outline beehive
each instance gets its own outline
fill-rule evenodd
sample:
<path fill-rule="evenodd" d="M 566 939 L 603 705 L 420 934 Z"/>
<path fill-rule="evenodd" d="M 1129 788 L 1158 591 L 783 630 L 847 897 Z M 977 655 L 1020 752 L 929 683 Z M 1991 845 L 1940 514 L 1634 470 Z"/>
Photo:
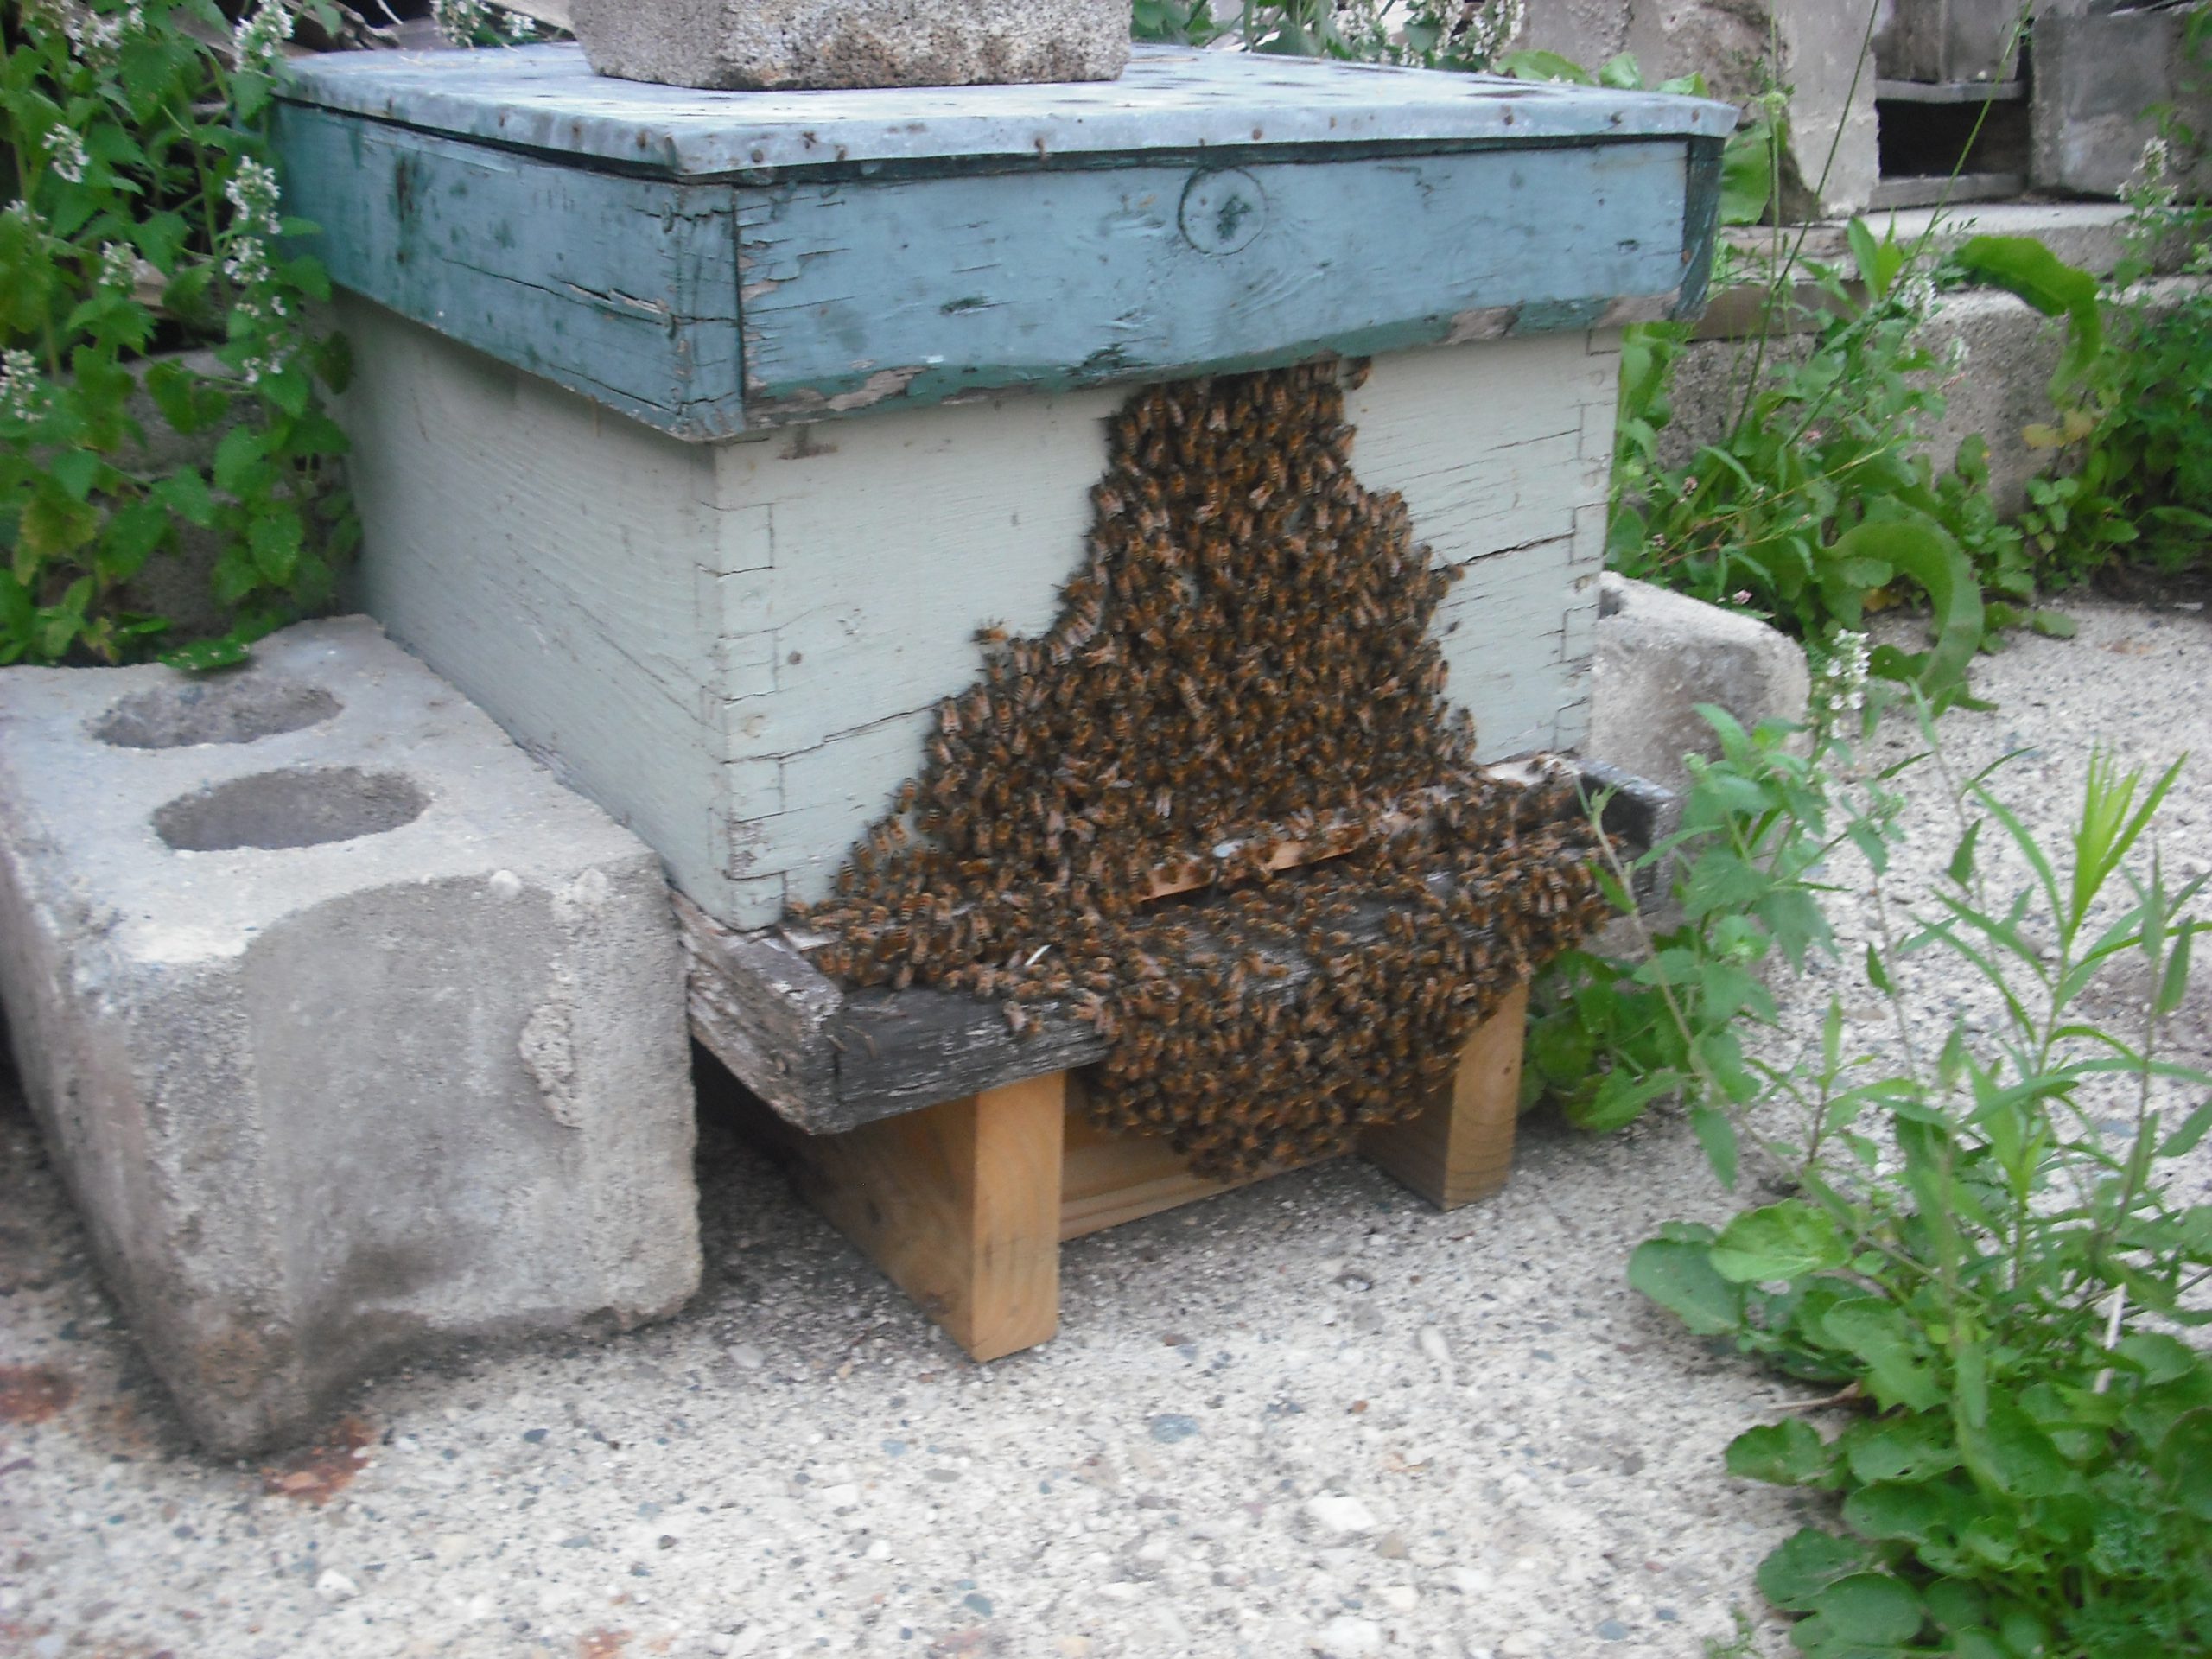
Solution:
<path fill-rule="evenodd" d="M 1141 50 L 1119 83 L 789 94 L 701 92 L 593 79 L 573 47 L 508 51 L 328 56 L 296 68 L 279 116 L 291 211 L 318 223 L 359 371 L 346 412 L 366 535 L 359 591 L 385 626 L 662 852 L 678 886 L 711 916 L 745 930 L 824 894 L 851 842 L 913 767 L 933 702 L 973 679 L 979 623 L 1039 631 L 1082 554 L 1109 417 L 1130 384 L 1350 353 L 1374 359 L 1349 407 L 1363 482 L 1404 494 L 1416 535 L 1465 572 L 1439 618 L 1454 696 L 1474 714 L 1484 755 L 1576 747 L 1583 738 L 1621 324 L 1695 307 L 1707 276 L 1726 109 L 1697 100 L 1213 53 Z"/>

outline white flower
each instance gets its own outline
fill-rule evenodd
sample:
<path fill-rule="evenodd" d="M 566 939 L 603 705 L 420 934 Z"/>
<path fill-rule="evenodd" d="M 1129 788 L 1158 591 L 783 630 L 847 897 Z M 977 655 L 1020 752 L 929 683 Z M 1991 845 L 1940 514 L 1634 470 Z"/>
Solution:
<path fill-rule="evenodd" d="M 70 183 L 81 182 L 89 160 L 81 138 L 73 130 L 65 126 L 58 126 L 48 130 L 44 138 L 44 145 L 49 155 L 54 172 Z"/>
<path fill-rule="evenodd" d="M 487 22 L 487 7 L 484 0 L 432 0 L 432 12 L 441 35 L 452 45 L 467 46 L 473 44 L 477 29 Z"/>
<path fill-rule="evenodd" d="M 1899 307 L 1912 316 L 1923 319 L 1933 315 L 1938 308 L 1937 292 L 1932 276 L 1924 272 L 1916 272 L 1899 284 L 1894 292 Z"/>
<path fill-rule="evenodd" d="M 257 287 L 268 281 L 270 274 L 267 262 L 265 245 L 258 236 L 245 235 L 234 238 L 223 267 L 226 275 L 243 287 Z"/>
<path fill-rule="evenodd" d="M 1815 691 L 1817 700 L 1833 715 L 1862 709 L 1872 662 L 1867 634 L 1839 628 L 1831 634 Z"/>
<path fill-rule="evenodd" d="M 36 418 L 41 400 L 42 386 L 36 359 L 29 350 L 10 349 L 0 353 L 0 417 L 14 421 L 29 421 Z"/>
<path fill-rule="evenodd" d="M 135 252 L 127 244 L 106 243 L 101 248 L 98 283 L 100 287 L 129 292 L 137 285 L 138 263 Z"/>
<path fill-rule="evenodd" d="M 508 39 L 517 43 L 526 43 L 536 40 L 537 36 L 537 24 L 534 19 L 518 13 L 508 15 L 505 30 Z"/>
<path fill-rule="evenodd" d="M 1497 56 L 1519 35 L 1526 18 L 1525 0 L 1483 0 L 1480 5 L 1468 8 L 1465 26 L 1465 42 L 1471 54 L 1488 58 Z"/>
<path fill-rule="evenodd" d="M 237 212 L 238 229 L 262 235 L 277 234 L 280 188 L 272 168 L 249 156 L 240 160 L 225 188 L 226 197 Z"/>
<path fill-rule="evenodd" d="M 2139 170 L 2146 181 L 2154 184 L 2166 175 L 2171 168 L 2171 153 L 2168 141 L 2164 136 L 2153 136 L 2144 143 Z"/>
<path fill-rule="evenodd" d="M 289 39 L 295 24 L 288 0 L 264 0 L 250 14 L 242 15 L 234 28 L 233 47 L 239 68 L 266 74 L 271 71 L 280 55 L 283 44 Z"/>
<path fill-rule="evenodd" d="M 1948 370 L 1954 374 L 1962 372 L 1969 361 L 1970 351 L 1967 340 L 1962 334 L 1952 338 L 1946 350 L 1945 360 Z"/>
<path fill-rule="evenodd" d="M 69 41 L 74 54 L 87 60 L 113 53 L 129 35 L 144 29 L 143 8 L 136 0 L 119 11 L 96 12 L 79 0 L 36 0 L 25 9 L 29 18 L 50 29 L 58 27 Z"/>

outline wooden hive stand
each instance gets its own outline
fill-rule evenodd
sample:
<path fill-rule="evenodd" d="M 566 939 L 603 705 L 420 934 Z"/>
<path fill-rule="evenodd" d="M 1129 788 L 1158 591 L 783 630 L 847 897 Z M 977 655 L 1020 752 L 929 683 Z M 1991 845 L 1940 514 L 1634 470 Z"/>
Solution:
<path fill-rule="evenodd" d="M 801 1193 L 977 1360 L 989 1360 L 1048 1341 L 1058 1328 L 1059 1246 L 1066 1241 L 1264 1179 L 1276 1169 L 1230 1183 L 1196 1177 L 1162 1137 L 1116 1134 L 1096 1125 L 1084 1106 L 1080 1073 L 1061 1069 L 823 1137 L 781 1131 Z M 1453 1080 L 1408 1118 L 1367 1132 L 1359 1152 L 1443 1210 L 1455 1209 L 1498 1190 L 1510 1171 L 1516 1117 L 1528 990 L 1518 986 L 1464 1046 Z"/>
<path fill-rule="evenodd" d="M 1065 1241 L 1245 1185 L 1194 1176 L 1163 1138 L 1116 1134 L 1098 1127 L 1084 1107 L 1081 1069 L 1104 1058 L 1107 1046 L 1086 1023 L 1046 1009 L 1029 1035 L 1014 1040 L 997 1006 L 957 992 L 847 988 L 823 976 L 781 931 L 741 932 L 718 923 L 679 894 L 677 906 L 690 965 L 693 1033 L 772 1109 L 758 1114 L 760 1129 L 787 1153 L 798 1190 L 978 1361 L 995 1358 L 1049 1340 L 1058 1326 L 1058 1248 Z M 1449 1084 L 1399 1121 L 1368 1130 L 1357 1147 L 1361 1154 L 1445 1211 L 1497 1192 L 1510 1172 L 1529 993 L 1524 984 L 1511 990 L 1466 1039 Z M 1653 841 L 1670 802 L 1651 785 L 1586 764 L 1585 780 L 1616 790 L 1606 827 L 1632 846 Z"/>

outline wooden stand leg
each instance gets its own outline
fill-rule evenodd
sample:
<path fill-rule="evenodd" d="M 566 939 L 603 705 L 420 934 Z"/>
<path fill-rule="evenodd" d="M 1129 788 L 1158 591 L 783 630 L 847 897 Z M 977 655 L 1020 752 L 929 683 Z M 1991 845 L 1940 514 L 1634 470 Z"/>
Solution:
<path fill-rule="evenodd" d="M 976 1359 L 989 1360 L 1047 1341 L 1057 1331 L 1063 1142 L 1066 1073 L 1053 1073 L 802 1143 L 799 1184 L 807 1198 Z"/>
<path fill-rule="evenodd" d="M 1414 1116 L 1366 1132 L 1359 1147 L 1368 1159 L 1442 1209 L 1452 1210 L 1491 1194 L 1504 1184 L 1510 1171 L 1516 1122 L 1528 994 L 1525 984 L 1513 990 L 1466 1040 L 1452 1083 Z"/>

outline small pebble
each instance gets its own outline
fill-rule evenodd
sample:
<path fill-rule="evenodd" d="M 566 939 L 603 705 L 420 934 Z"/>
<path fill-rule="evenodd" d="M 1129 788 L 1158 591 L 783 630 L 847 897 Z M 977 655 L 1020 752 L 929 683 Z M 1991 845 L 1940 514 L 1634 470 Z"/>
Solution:
<path fill-rule="evenodd" d="M 1382 1652 L 1382 1628 L 1374 1621 L 1344 1614 L 1330 1619 L 1313 1638 L 1310 1645 L 1314 1652 L 1326 1659 L 1369 1659 Z"/>
<path fill-rule="evenodd" d="M 1306 1513 L 1325 1531 L 1333 1535 L 1373 1531 L 1380 1523 L 1373 1512 L 1358 1498 L 1344 1495 L 1325 1494 L 1309 1500 L 1305 1506 Z"/>

